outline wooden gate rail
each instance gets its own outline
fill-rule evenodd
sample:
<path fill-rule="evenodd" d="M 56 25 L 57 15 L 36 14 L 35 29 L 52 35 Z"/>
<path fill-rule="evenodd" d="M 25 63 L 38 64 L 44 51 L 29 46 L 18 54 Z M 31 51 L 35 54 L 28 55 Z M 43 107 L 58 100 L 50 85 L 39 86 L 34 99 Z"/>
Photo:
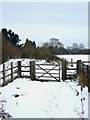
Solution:
<path fill-rule="evenodd" d="M 43 74 L 43 71 L 41 76 L 37 76 L 37 80 L 38 79 L 42 77 L 51 77 L 58 81 L 60 81 L 60 80 L 60 76 L 58 77 L 56 77 L 52 75 L 53 73 L 48 73 L 53 70 L 56 70 L 55 68 L 59 66 L 58 65 L 48 64 L 36 64 L 39 68 L 39 70 L 43 70 L 44 72 Z M 48 65 L 55 66 L 51 69 L 45 69 L 40 66 L 41 65 Z M 46 74 L 51 75 L 49 76 L 43 76 Z M 54 73 L 55 74 L 60 74 L 58 73 Z M 58 70 L 59 70 L 58 68 L 57 71 Z M 37 71 L 36 73 L 38 73 Z M 58 80 L 57 78 L 58 78 L 59 78 Z M 36 67 L 36 69 L 37 69 L 37 68 Z M 49 71 L 46 71 L 47 70 Z"/>
<path fill-rule="evenodd" d="M 11 65 L 9 69 L 8 67 L 6 70 L 5 65 L 4 63 L 3 65 L 3 69 L 4 70 L 0 71 L 0 75 L 1 73 L 2 75 L 0 78 L 2 80 L 3 80 L 2 86 L 6 85 L 8 81 L 9 82 L 13 81 L 16 77 L 27 77 L 28 76 L 23 76 L 22 73 L 23 72 L 28 72 L 30 73 L 28 77 L 32 79 L 30 80 L 42 80 L 39 78 L 44 78 L 44 80 L 46 76 L 46 78 L 52 78 L 56 80 L 54 81 L 60 81 L 60 64 L 36 64 L 35 61 L 30 61 L 30 64 L 26 66 L 27 65 L 23 66 L 25 65 L 21 65 L 21 61 L 18 61 L 18 63 L 15 67 L 11 61 Z M 88 65 L 90 62 L 90 61 L 83 61 L 79 60 L 76 62 L 72 62 L 72 65 L 71 62 L 66 62 L 68 61 L 64 60 L 62 62 L 62 79 L 65 80 L 71 77 L 72 79 L 74 74 L 69 74 L 68 75 L 67 70 L 76 70 L 76 74 L 78 75 L 80 74 L 84 75 L 87 79 L 90 86 L 90 66 Z M 76 64 L 76 68 L 72 67 L 69 68 L 68 64 L 71 64 L 73 67 L 73 64 Z M 29 68 L 31 69 L 25 71 L 20 68 L 24 68 L 22 67 Z M 47 69 L 49 68 L 43 68 L 47 66 L 51 66 L 53 68 Z M 7 77 L 10 76 L 10 79 L 8 80 L 5 78 Z M 17 68 L 18 70 L 13 71 L 14 68 Z M 16 72 L 17 74 L 17 75 L 15 78 L 14 75 Z M 39 71 L 35 71 L 37 70 L 41 70 L 41 72 Z M 57 70 L 58 72 L 58 73 L 56 72 Z M 49 81 L 47 79 L 45 80 Z M 7 71 L 7 75 L 6 73 Z M 8 72 L 9 71 L 11 72 Z M 55 72 L 52 72 L 53 71 Z M 37 74 L 39 75 L 36 75 Z"/>
<path fill-rule="evenodd" d="M 49 73 L 51 72 L 49 71 L 56 70 L 55 68 L 59 66 L 59 65 L 54 64 L 56 65 L 52 64 L 37 64 L 35 65 L 39 67 L 38 70 L 43 70 L 44 72 L 45 73 L 41 72 L 43 73 L 35 72 L 43 75 L 39 76 L 41 75 L 37 76 L 36 76 L 38 80 L 42 77 L 49 77 L 53 78 L 58 81 L 60 81 L 60 78 L 60 74 L 58 73 L 54 73 L 54 74 L 58 74 L 59 76 L 59 77 L 56 77 L 52 75 L 53 73 Z M 41 65 L 45 65 L 44 66 L 48 65 L 55 66 L 51 69 L 45 69 L 40 66 Z M 49 76 L 43 76 L 46 74 L 51 75 Z M 58 68 L 57 70 L 59 70 Z M 58 78 L 59 78 L 58 80 L 57 78 Z M 36 69 L 37 71 L 37 68 Z M 47 70 L 48 70 L 48 71 L 47 72 Z"/>

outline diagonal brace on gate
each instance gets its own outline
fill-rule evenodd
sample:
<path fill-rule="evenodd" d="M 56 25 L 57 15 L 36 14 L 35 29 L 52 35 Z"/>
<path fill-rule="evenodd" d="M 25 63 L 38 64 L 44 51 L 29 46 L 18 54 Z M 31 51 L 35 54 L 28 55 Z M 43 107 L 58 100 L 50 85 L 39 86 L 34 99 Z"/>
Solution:
<path fill-rule="evenodd" d="M 47 71 L 41 67 L 41 66 L 37 64 L 38 68 L 39 67 L 44 71 L 46 72 L 44 73 L 40 76 L 39 75 L 38 80 L 39 78 L 45 76 L 43 75 L 48 74 L 52 77 L 58 81 L 60 81 L 56 78 L 58 77 L 53 76 L 50 72 L 49 74 L 50 71 L 55 69 L 58 65 L 55 66 L 51 69 Z"/>

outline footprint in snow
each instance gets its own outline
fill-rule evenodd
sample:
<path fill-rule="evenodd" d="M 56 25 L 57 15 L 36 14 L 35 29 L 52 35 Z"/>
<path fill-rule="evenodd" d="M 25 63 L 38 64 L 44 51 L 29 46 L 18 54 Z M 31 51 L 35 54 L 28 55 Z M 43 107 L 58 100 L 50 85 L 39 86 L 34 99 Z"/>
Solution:
<path fill-rule="evenodd" d="M 20 87 L 16 87 L 16 89 L 20 89 Z"/>
<path fill-rule="evenodd" d="M 55 107 L 58 107 L 58 105 L 55 105 Z"/>
<path fill-rule="evenodd" d="M 15 95 L 11 95 L 17 98 L 18 97 L 20 96 L 17 94 L 13 94 Z"/>

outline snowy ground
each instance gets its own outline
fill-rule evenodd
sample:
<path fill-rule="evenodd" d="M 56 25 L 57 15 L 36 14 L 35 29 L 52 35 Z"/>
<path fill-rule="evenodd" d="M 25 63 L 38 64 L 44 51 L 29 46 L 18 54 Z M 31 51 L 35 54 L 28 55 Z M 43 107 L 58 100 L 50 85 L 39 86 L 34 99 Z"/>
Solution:
<path fill-rule="evenodd" d="M 74 81 L 65 80 L 67 81 L 63 82 L 61 79 L 61 82 L 46 82 L 32 81 L 29 79 L 24 78 L 20 78 L 18 79 L 17 79 L 11 83 L 4 87 L 0 87 L 0 108 L 1 108 L 6 111 L 5 112 L 10 114 L 13 118 L 88 118 L 88 88 L 86 87 L 85 86 L 81 92 L 81 86 L 78 85 L 78 80 Z M 21 60 L 23 65 L 29 65 L 32 60 L 30 59 L 12 59 L 5 63 L 6 68 L 9 68 L 12 61 L 14 64 L 14 66 L 17 65 L 17 61 Z M 73 56 L 73 61 L 77 61 L 77 60 L 81 59 L 84 61 L 88 61 L 88 55 L 79 56 L 77 55 L 74 56 L 70 55 L 63 55 L 58 57 L 65 58 L 70 61 Z M 36 60 L 37 63 L 45 63 L 45 60 L 40 61 Z M 2 69 L 2 65 L 0 65 L 0 72 Z M 0 78 L 2 74 L 2 72 L 1 71 L 0 74 Z"/>
<path fill-rule="evenodd" d="M 45 82 L 31 81 L 30 79 L 26 79 L 24 78 L 22 79 L 17 79 L 13 82 L 8 84 L 7 86 L 3 87 L 0 88 L 0 97 L 1 101 L 7 101 L 5 102 L 0 102 L 4 104 L 5 113 L 6 112 L 7 112 L 14 118 L 82 118 L 80 117 L 88 118 L 88 92 L 87 87 L 83 88 L 83 91 L 81 92 L 80 87 L 77 82 L 69 82 L 71 81 L 63 82 Z M 82 102 L 81 100 L 82 98 Z M 83 103 L 83 107 L 82 105 Z"/>
<path fill-rule="evenodd" d="M 90 59 L 90 55 L 57 55 L 57 57 L 63 58 L 69 61 L 71 61 L 71 57 L 73 60 L 73 62 L 76 62 L 77 60 L 88 61 L 90 60 L 89 57 Z"/>

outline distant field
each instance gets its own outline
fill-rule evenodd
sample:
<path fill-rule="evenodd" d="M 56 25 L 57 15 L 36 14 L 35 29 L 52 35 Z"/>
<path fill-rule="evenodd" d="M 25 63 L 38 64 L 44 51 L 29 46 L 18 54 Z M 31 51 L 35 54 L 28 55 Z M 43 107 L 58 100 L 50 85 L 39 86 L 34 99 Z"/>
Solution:
<path fill-rule="evenodd" d="M 73 58 L 73 61 L 76 62 L 77 60 L 88 61 L 90 60 L 89 57 L 90 59 L 90 55 L 57 55 L 57 57 L 64 58 L 69 61 L 71 61 L 71 58 Z"/>

